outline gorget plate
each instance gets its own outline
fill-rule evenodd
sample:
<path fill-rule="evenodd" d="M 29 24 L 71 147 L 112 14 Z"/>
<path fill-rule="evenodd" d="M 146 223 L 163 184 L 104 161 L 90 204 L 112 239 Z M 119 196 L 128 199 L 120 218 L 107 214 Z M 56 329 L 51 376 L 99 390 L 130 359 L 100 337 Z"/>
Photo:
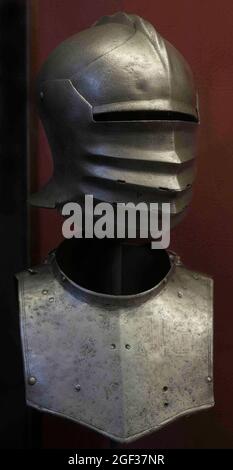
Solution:
<path fill-rule="evenodd" d="M 140 295 L 119 297 L 97 295 L 70 283 L 56 268 L 56 263 L 50 259 L 48 263 L 18 275 L 21 325 L 25 369 L 27 404 L 40 410 L 56 414 L 87 426 L 118 441 L 127 442 L 156 430 L 180 416 L 213 406 L 212 353 L 212 280 L 201 274 L 192 272 L 181 266 L 176 266 L 168 278 L 160 286 Z"/>

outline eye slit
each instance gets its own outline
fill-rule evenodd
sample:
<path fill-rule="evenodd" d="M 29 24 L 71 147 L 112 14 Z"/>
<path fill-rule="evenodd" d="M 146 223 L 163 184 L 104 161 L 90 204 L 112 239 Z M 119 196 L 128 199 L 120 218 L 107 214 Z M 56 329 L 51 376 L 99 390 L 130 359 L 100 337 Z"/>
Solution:
<path fill-rule="evenodd" d="M 198 118 L 192 115 L 178 112 L 168 111 L 116 111 L 114 112 L 103 112 L 101 113 L 93 112 L 93 120 L 97 122 L 112 122 L 116 121 L 120 122 L 139 121 L 185 121 L 198 123 Z"/>

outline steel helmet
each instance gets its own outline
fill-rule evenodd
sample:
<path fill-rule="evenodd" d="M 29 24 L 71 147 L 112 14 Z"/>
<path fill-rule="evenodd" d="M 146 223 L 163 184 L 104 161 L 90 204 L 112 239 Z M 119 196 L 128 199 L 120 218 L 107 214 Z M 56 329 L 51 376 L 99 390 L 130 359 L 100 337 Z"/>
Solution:
<path fill-rule="evenodd" d="M 194 173 L 195 139 L 198 121 L 197 96 L 190 69 L 181 54 L 167 41 L 161 37 L 150 23 L 138 16 L 124 13 L 119 13 L 104 17 L 91 27 L 69 38 L 57 47 L 49 56 L 37 79 L 37 93 L 40 116 L 47 134 L 54 161 L 54 173 L 48 184 L 30 198 L 33 205 L 51 208 L 61 208 L 67 201 L 81 202 L 85 194 L 93 194 L 95 201 L 115 202 L 170 202 L 173 226 L 182 216 L 190 200 Z"/>

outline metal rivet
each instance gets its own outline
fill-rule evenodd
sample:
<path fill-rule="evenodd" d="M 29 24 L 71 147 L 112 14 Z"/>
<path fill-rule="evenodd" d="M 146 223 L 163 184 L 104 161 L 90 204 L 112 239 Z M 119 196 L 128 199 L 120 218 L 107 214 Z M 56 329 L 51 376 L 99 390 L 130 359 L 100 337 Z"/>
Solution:
<path fill-rule="evenodd" d="M 62 282 L 65 282 L 66 281 L 66 277 L 63 275 L 61 279 L 62 279 Z"/>
<path fill-rule="evenodd" d="M 197 280 L 199 279 L 199 276 L 196 274 L 194 274 L 193 277 L 196 281 Z"/>
<path fill-rule="evenodd" d="M 43 100 L 44 96 L 44 94 L 42 90 L 40 93 L 40 99 Z"/>
<path fill-rule="evenodd" d="M 78 393 L 81 389 L 81 386 L 78 384 L 75 385 L 75 389 Z"/>
<path fill-rule="evenodd" d="M 129 350 L 131 348 L 130 344 L 126 344 L 125 347 L 125 348 Z"/>
<path fill-rule="evenodd" d="M 115 344 L 111 344 L 111 348 L 114 349 L 116 349 L 116 345 Z"/>
<path fill-rule="evenodd" d="M 49 300 L 50 303 L 54 302 L 54 297 L 50 297 Z"/>
<path fill-rule="evenodd" d="M 179 298 L 182 298 L 183 297 L 183 293 L 180 291 L 179 290 L 177 294 Z"/>
<path fill-rule="evenodd" d="M 210 376 L 207 377 L 207 382 L 210 382 L 208 383 L 212 382 L 212 377 Z"/>
<path fill-rule="evenodd" d="M 45 295 L 49 294 L 48 293 L 48 290 L 44 289 L 43 291 L 42 289 L 42 294 Z"/>
<path fill-rule="evenodd" d="M 37 380 L 36 379 L 36 378 L 32 376 L 28 378 L 28 384 L 31 385 L 35 385 Z"/>
<path fill-rule="evenodd" d="M 180 257 L 178 256 L 176 256 L 175 260 L 175 264 L 178 266 L 182 265 L 182 262 Z"/>
<path fill-rule="evenodd" d="M 31 268 L 28 268 L 28 272 L 33 275 L 38 273 L 37 272 L 37 271 Z"/>

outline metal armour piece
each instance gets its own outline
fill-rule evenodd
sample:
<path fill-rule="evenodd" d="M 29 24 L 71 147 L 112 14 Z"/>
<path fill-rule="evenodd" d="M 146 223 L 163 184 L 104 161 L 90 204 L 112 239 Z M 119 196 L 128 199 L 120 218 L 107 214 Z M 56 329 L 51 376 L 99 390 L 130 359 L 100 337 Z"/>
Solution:
<path fill-rule="evenodd" d="M 112 16 L 105 17 L 88 29 L 67 39 L 52 52 L 43 67 L 37 82 L 37 93 L 40 115 L 46 131 L 54 159 L 54 174 L 49 183 L 38 193 L 31 196 L 31 201 L 34 205 L 46 207 L 59 207 L 69 201 L 82 201 L 85 194 L 93 194 L 96 201 L 119 202 L 171 202 L 172 225 L 182 217 L 191 197 L 191 189 L 194 177 L 195 138 L 198 120 L 197 99 L 191 71 L 181 54 L 167 41 L 160 36 L 149 22 L 135 15 L 119 13 Z"/>
<path fill-rule="evenodd" d="M 29 271 L 18 274 L 20 295 L 21 329 L 25 368 L 27 401 L 30 406 L 71 419 L 90 427 L 118 441 L 127 442 L 159 428 L 178 417 L 213 406 L 212 365 L 212 280 L 204 275 L 191 272 L 182 266 L 173 266 L 166 279 L 156 287 L 139 295 L 114 297 L 94 293 L 71 283 L 59 270 L 55 260 L 50 259 L 48 263 L 35 267 L 33 276 Z"/>

